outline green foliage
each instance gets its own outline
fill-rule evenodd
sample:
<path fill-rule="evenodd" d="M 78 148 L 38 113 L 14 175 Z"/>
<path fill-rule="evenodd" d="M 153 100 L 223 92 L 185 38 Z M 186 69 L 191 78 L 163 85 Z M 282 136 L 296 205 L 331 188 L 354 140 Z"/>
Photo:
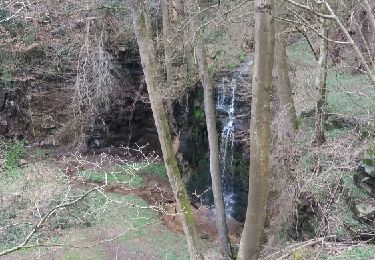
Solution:
<path fill-rule="evenodd" d="M 196 107 L 195 106 L 193 115 L 195 119 L 195 120 L 200 121 L 204 120 L 205 116 L 205 114 L 204 110 L 200 107 Z"/>
<path fill-rule="evenodd" d="M 13 77 L 11 68 L 7 66 L 3 66 L 2 70 L 1 71 L 1 80 L 3 84 L 3 87 L 7 87 L 8 88 L 12 87 L 12 83 Z"/>
<path fill-rule="evenodd" d="M 5 19 L 9 16 L 9 12 L 6 10 L 2 8 L 0 8 L 0 20 L 4 20 Z"/>
<path fill-rule="evenodd" d="M 5 170 L 10 171 L 16 169 L 19 165 L 20 159 L 24 156 L 26 152 L 26 148 L 25 143 L 24 141 L 16 141 L 10 145 L 5 152 L 5 154 L 4 159 L 5 157 L 4 164 Z"/>
<path fill-rule="evenodd" d="M 238 51 L 237 55 L 236 55 L 239 61 L 243 62 L 246 58 L 247 53 L 243 50 L 242 49 Z"/>
<path fill-rule="evenodd" d="M 341 185 L 344 189 L 345 195 L 351 199 L 355 199 L 366 198 L 367 196 L 366 192 L 364 190 L 359 188 L 355 183 L 353 179 L 354 172 L 347 172 L 343 174 L 341 181 Z"/>
<path fill-rule="evenodd" d="M 237 65 L 237 64 L 232 62 L 227 64 L 227 69 L 231 71 L 234 71 L 236 69 Z"/>
<path fill-rule="evenodd" d="M 299 249 L 301 250 L 297 250 L 292 254 L 293 260 L 304 260 L 305 258 L 304 259 L 303 249 Z"/>
<path fill-rule="evenodd" d="M 375 255 L 375 246 L 371 245 L 367 245 L 369 246 L 354 246 L 350 247 L 343 253 L 339 255 L 327 257 L 326 259 L 329 260 L 373 260 Z"/>
<path fill-rule="evenodd" d="M 37 148 L 34 153 L 34 154 L 37 159 L 41 159 L 47 155 L 48 153 L 46 149 L 41 148 Z"/>
<path fill-rule="evenodd" d="M 143 173 L 155 175 L 163 178 L 166 179 L 168 178 L 166 169 L 164 164 L 160 164 L 152 163 L 144 166 L 140 171 Z"/>
<path fill-rule="evenodd" d="M 215 31 L 209 31 L 203 35 L 204 37 L 205 42 L 210 43 L 215 43 L 222 42 L 225 32 L 221 29 L 219 29 Z"/>
<path fill-rule="evenodd" d="M 22 37 L 22 42 L 27 45 L 30 45 L 35 42 L 36 38 L 35 39 L 35 34 L 33 33 L 25 33 Z"/>

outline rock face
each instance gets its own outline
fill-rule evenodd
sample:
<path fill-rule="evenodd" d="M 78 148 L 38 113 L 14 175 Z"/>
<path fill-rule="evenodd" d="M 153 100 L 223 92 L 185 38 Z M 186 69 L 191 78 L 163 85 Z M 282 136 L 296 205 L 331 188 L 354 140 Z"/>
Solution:
<path fill-rule="evenodd" d="M 8 131 L 8 124 L 7 120 L 0 115 L 0 135 L 6 135 Z"/>
<path fill-rule="evenodd" d="M 375 216 L 375 200 L 371 198 L 367 198 L 365 199 L 358 199 L 354 201 L 354 210 L 357 217 L 365 221 L 369 221 L 374 220 Z"/>

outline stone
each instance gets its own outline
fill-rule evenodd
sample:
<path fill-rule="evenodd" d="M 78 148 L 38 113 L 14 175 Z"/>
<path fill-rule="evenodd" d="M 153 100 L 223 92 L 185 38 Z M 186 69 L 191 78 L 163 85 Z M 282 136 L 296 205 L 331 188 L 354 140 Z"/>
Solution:
<path fill-rule="evenodd" d="M 21 159 L 19 163 L 21 166 L 24 166 L 28 164 L 28 163 L 25 159 Z"/>
<path fill-rule="evenodd" d="M 375 200 L 373 199 L 367 198 L 365 199 L 358 199 L 354 200 L 354 212 L 358 218 L 365 220 L 365 221 L 372 220 L 375 218 Z"/>
<path fill-rule="evenodd" d="M 7 120 L 0 115 L 0 136 L 6 135 L 8 132 L 9 128 Z"/>
<path fill-rule="evenodd" d="M 0 111 L 4 110 L 5 108 L 6 97 L 8 96 L 8 90 L 1 88 L 0 89 Z"/>
<path fill-rule="evenodd" d="M 354 180 L 357 186 L 364 190 L 369 195 L 375 197 L 375 178 L 371 177 L 372 176 L 367 175 L 367 173 L 362 170 L 359 170 L 354 176 Z"/>

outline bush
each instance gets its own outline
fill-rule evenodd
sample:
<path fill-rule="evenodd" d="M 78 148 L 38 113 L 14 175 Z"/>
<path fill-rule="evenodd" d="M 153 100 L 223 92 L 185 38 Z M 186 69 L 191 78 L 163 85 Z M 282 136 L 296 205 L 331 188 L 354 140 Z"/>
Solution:
<path fill-rule="evenodd" d="M 4 160 L 4 164 L 5 170 L 10 171 L 15 169 L 19 166 L 19 162 L 26 152 L 26 148 L 25 143 L 24 141 L 17 141 L 13 143 L 12 143 L 7 149 L 5 153 Z"/>

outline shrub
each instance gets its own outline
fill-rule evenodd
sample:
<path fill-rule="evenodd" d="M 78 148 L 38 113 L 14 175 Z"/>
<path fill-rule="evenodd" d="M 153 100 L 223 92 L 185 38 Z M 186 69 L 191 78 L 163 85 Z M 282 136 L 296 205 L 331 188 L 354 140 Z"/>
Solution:
<path fill-rule="evenodd" d="M 8 147 L 5 153 L 4 160 L 4 164 L 5 170 L 9 171 L 13 170 L 19 166 L 19 163 L 21 159 L 24 155 L 26 151 L 25 141 L 16 141 Z"/>

